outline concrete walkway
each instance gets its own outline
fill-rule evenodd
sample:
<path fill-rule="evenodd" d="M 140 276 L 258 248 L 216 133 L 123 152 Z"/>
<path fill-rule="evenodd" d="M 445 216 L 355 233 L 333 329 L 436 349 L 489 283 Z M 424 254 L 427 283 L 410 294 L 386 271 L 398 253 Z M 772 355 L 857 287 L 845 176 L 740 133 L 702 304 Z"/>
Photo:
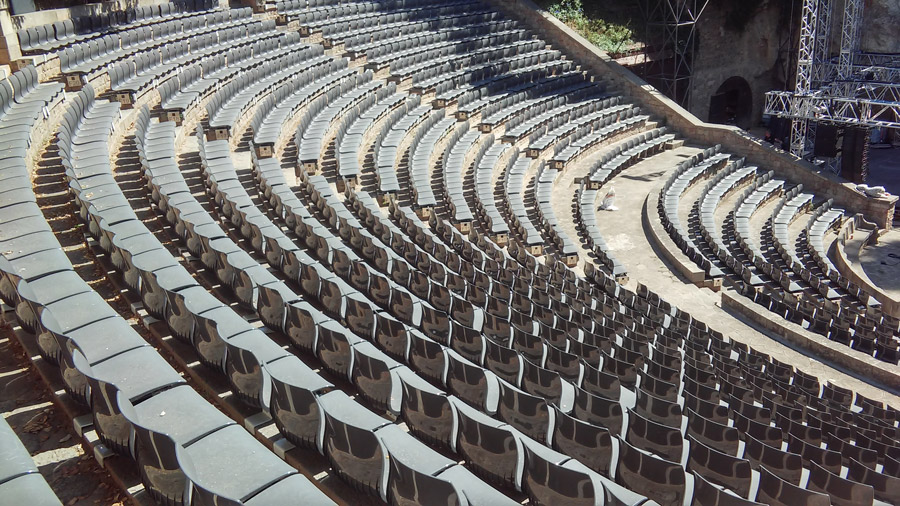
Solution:
<path fill-rule="evenodd" d="M 864 271 L 874 284 L 880 288 L 887 294 L 894 298 L 900 298 L 900 231 L 893 229 L 878 238 L 878 243 L 864 247 L 859 256 L 860 263 Z"/>

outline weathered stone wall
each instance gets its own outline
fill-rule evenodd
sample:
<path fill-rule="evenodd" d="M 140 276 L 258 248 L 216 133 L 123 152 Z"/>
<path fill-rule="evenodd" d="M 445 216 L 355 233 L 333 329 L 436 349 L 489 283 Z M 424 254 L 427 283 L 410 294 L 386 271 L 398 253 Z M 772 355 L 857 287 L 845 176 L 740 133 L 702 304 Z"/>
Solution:
<path fill-rule="evenodd" d="M 781 87 L 775 70 L 781 36 L 777 31 L 781 7 L 775 2 L 767 2 L 747 23 L 741 32 L 726 28 L 726 12 L 720 3 L 710 2 L 697 25 L 698 37 L 698 46 L 695 54 L 690 111 L 703 120 L 708 120 L 710 100 L 724 81 L 733 76 L 739 76 L 747 81 L 752 90 L 751 125 L 756 126 L 761 122 L 765 91 Z"/>
<path fill-rule="evenodd" d="M 900 17 L 900 3 L 896 0 L 866 0 L 864 10 L 864 22 L 861 41 L 861 49 L 868 52 L 883 53 L 900 53 Z"/>
<path fill-rule="evenodd" d="M 773 171 L 824 197 L 833 198 L 838 206 L 863 214 L 882 228 L 890 228 L 897 197 L 872 199 L 856 191 L 853 184 L 842 180 L 827 170 L 821 170 L 785 152 L 775 149 L 735 127 L 705 123 L 620 65 L 611 60 L 609 56 L 529 0 L 490 0 L 499 8 L 528 24 L 548 42 L 561 49 L 583 67 L 621 91 L 646 111 L 662 119 L 682 136 L 695 143 L 708 146 L 721 144 L 727 152 L 748 158 L 748 162 Z"/>

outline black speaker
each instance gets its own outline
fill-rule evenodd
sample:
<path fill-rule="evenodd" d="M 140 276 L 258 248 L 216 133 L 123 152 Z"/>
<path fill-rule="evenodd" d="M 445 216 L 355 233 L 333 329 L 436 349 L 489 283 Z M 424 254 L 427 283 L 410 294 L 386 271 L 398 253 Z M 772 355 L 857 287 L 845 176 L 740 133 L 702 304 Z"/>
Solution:
<path fill-rule="evenodd" d="M 816 129 L 815 143 L 814 148 L 814 156 L 819 156 L 833 158 L 838 155 L 838 127 L 834 125 L 819 124 Z"/>
<path fill-rule="evenodd" d="M 841 151 L 841 176 L 855 183 L 863 183 L 866 181 L 868 169 L 868 159 L 869 129 L 854 127 L 845 129 L 843 139 L 843 143 Z"/>

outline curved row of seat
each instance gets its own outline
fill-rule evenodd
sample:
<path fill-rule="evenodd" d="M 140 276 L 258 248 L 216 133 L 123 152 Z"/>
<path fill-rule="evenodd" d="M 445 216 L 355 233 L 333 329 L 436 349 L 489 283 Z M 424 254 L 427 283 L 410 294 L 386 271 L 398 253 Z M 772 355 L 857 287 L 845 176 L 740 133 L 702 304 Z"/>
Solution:
<path fill-rule="evenodd" d="M 60 49 L 78 42 L 99 37 L 107 33 L 120 31 L 142 25 L 189 16 L 195 11 L 208 11 L 213 8 L 213 2 L 209 0 L 181 0 L 152 6 L 140 6 L 117 11 L 106 12 L 94 15 L 75 17 L 29 28 L 20 28 L 17 33 L 21 50 L 27 55 L 44 53 Z"/>
<path fill-rule="evenodd" d="M 768 223 L 761 233 L 761 246 L 756 243 L 749 219 L 761 203 L 784 186 L 783 182 L 769 185 L 771 174 L 760 176 L 754 167 L 746 167 L 738 160 L 719 169 L 716 164 L 683 162 L 665 185 L 660 195 L 660 216 L 675 241 L 693 260 L 704 268 L 715 284 L 730 276 L 743 294 L 780 317 L 803 326 L 830 339 L 890 363 L 895 363 L 900 353 L 900 344 L 894 320 L 884 317 L 876 300 L 820 261 L 823 252 L 815 252 L 809 242 L 810 252 L 798 252 L 790 227 L 807 212 L 814 217 L 827 214 L 830 224 L 839 222 L 843 212 L 829 212 L 830 202 L 814 207 L 815 195 L 802 192 L 801 184 L 788 190 L 774 208 Z M 732 225 L 737 241 L 724 241 L 719 231 L 716 209 L 724 196 L 746 186 L 750 187 L 738 201 L 735 213 L 724 220 L 725 226 Z M 713 178 L 692 205 L 690 226 L 686 229 L 680 225 L 678 215 L 681 196 L 691 186 L 704 177 Z"/>
<path fill-rule="evenodd" d="M 563 165 L 622 134 L 635 134 L 609 162 L 610 173 L 659 147 L 658 138 L 641 132 L 650 121 L 625 104 L 581 98 L 575 81 L 569 102 L 544 94 L 552 73 L 568 64 L 541 50 L 519 57 L 462 46 L 439 66 L 422 67 L 412 78 L 414 92 L 440 91 L 429 105 L 345 64 L 297 65 L 297 74 L 323 73 L 310 78 L 269 70 L 237 69 L 215 84 L 234 99 L 195 100 L 184 116 L 207 112 L 196 132 L 205 194 L 196 194 L 176 156 L 177 123 L 152 121 L 141 111 L 135 134 L 152 209 L 203 267 L 186 269 L 136 217 L 111 170 L 109 136 L 120 124 L 117 105 L 94 101 L 90 86 L 76 99 L 60 144 L 71 172 L 75 203 L 128 286 L 139 293 L 145 309 L 227 380 L 235 396 L 252 409 L 268 412 L 285 439 L 327 457 L 338 477 L 372 496 L 393 503 L 506 503 L 528 495 L 533 503 L 640 504 L 796 503 L 897 501 L 898 413 L 890 407 L 814 377 L 721 335 L 644 288 L 632 293 L 590 262 L 582 279 L 555 254 L 539 259 L 514 240 L 503 249 L 500 233 L 510 225 L 498 209 L 530 200 L 529 191 L 495 192 L 495 180 L 506 189 L 522 145 L 512 146 L 433 110 L 441 100 L 462 100 L 477 121 L 498 134 L 538 118 L 528 129 L 554 125 L 554 109 L 562 117 L 591 118 L 550 145 Z M 118 452 L 138 458 L 145 484 L 161 501 L 208 500 L 270 505 L 302 494 L 328 502 L 310 483 L 200 398 L 140 339 L 149 366 L 143 371 L 121 354 L 103 361 L 62 350 L 70 390 L 91 401 L 99 434 Z M 468 237 L 446 221 L 447 211 L 436 206 L 426 225 L 405 198 L 392 198 L 386 209 L 353 184 L 340 191 L 342 166 L 359 167 L 356 178 L 376 173 L 382 193 L 428 194 L 438 186 L 480 215 Z M 555 226 L 553 184 L 557 170 L 540 158 L 534 193 L 548 236 L 559 236 L 557 248 L 565 253 L 565 234 Z M 357 20 L 430 4 L 375 3 L 348 8 L 327 3 L 312 9 L 338 16 L 348 29 Z M 231 152 L 246 125 L 274 148 L 265 156 L 251 143 L 252 183 Z M 447 15 L 429 27 L 402 18 L 366 27 L 364 32 L 403 34 L 403 24 L 416 25 L 413 34 L 452 28 L 460 16 Z M 696 169 L 687 163 L 664 190 L 666 203 L 716 166 Z M 127 367 L 153 378 L 152 390 L 140 397 L 137 386 L 121 386 L 114 375 Z M 469 202 L 447 170 L 463 176 L 467 157 L 474 158 L 475 199 Z M 274 155 L 292 136 L 299 154 Z M 306 34 L 325 28 L 306 12 Z M 271 336 L 241 317 L 256 314 Z M 413 173 L 408 183 L 398 171 L 406 158 Z M 282 167 L 295 165 L 299 183 L 288 180 Z M 503 21 L 502 15 L 487 8 L 483 19 Z M 284 337 L 303 358 L 277 344 Z M 544 103 L 557 105 L 536 114 L 528 111 Z M 171 410 L 173 416 L 157 421 L 152 414 Z M 375 164 L 359 163 L 374 148 Z M 704 161 L 728 159 L 709 150 Z M 323 53 L 316 47 L 303 60 L 315 60 Z M 225 307 L 223 293 L 243 307 Z M 300 119 L 298 130 L 285 133 L 293 119 Z M 433 161 L 445 163 L 432 180 Z M 44 339 L 47 355 L 59 353 Z M 215 133 L 227 126 L 231 140 Z"/>
<path fill-rule="evenodd" d="M 69 296 L 76 297 L 80 292 L 93 303 L 99 297 L 74 272 L 71 264 L 42 216 L 33 192 L 27 160 L 36 140 L 36 126 L 44 118 L 44 111 L 57 108 L 62 98 L 62 87 L 57 83 L 38 83 L 35 69 L 30 66 L 13 74 L 0 85 L 0 138 L 5 143 L 0 168 L 0 249 L 0 299 L 21 315 L 30 330 L 34 330 L 43 311 L 51 319 L 51 312 L 40 305 L 56 302 L 55 311 L 64 311 L 78 306 L 64 301 Z M 0 492 L 6 500 L 21 503 L 29 502 L 49 506 L 62 504 L 39 472 L 25 447 L 5 420 L 0 420 Z M 39 281 L 42 277 L 55 279 L 59 286 L 53 291 L 53 280 L 49 284 Z"/>
<path fill-rule="evenodd" d="M 469 153 L 481 137 L 478 131 L 469 129 L 468 123 L 462 123 L 453 133 L 443 154 L 442 163 L 444 197 L 449 204 L 452 221 L 459 226 L 461 231 L 467 233 L 470 229 L 474 216 L 464 195 L 464 173 L 468 172 Z"/>
<path fill-rule="evenodd" d="M 667 149 L 675 138 L 675 134 L 667 134 L 664 127 L 651 130 L 618 144 L 611 150 L 597 159 L 588 170 L 588 176 L 583 179 L 575 194 L 576 208 L 575 212 L 576 224 L 584 235 L 588 248 L 615 278 L 621 282 L 627 282 L 627 268 L 611 252 L 597 226 L 597 218 L 594 207 L 598 192 L 605 183 L 629 167 L 642 160 L 658 154 Z"/>

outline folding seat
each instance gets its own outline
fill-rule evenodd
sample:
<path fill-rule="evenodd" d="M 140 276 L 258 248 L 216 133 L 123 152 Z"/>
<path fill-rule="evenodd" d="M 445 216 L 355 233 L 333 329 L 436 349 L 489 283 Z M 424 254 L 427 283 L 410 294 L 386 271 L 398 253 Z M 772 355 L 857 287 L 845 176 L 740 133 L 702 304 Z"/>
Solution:
<path fill-rule="evenodd" d="M 686 482 L 685 473 L 679 464 L 669 462 L 646 454 L 619 438 L 619 461 L 616 467 L 616 482 L 629 489 L 645 492 L 648 498 L 655 501 L 662 506 L 677 506 L 683 503 Z"/>
<path fill-rule="evenodd" d="M 543 398 L 529 394 L 505 382 L 500 382 L 500 401 L 498 407 L 498 417 L 523 433 L 539 442 L 543 442 L 547 440 L 552 418 L 550 406 Z"/>
<path fill-rule="evenodd" d="M 74 367 L 87 378 L 90 388 L 93 419 L 98 434 L 103 442 L 118 452 L 127 453 L 131 438 L 131 427 L 124 415 L 119 400 L 121 392 L 121 398 L 133 403 L 159 391 L 186 383 L 152 347 L 141 346 L 122 353 L 101 362 L 91 365 L 83 354 L 77 350 L 72 351 L 72 362 Z"/>
<path fill-rule="evenodd" d="M 406 327 L 398 320 L 392 317 L 387 312 L 379 311 L 374 313 L 375 322 L 373 326 L 374 338 L 374 342 L 384 351 L 389 355 L 399 360 L 405 361 L 409 353 L 410 339 Z"/>
<path fill-rule="evenodd" d="M 454 352 L 450 351 L 446 354 L 450 363 L 447 372 L 447 384 L 451 392 L 462 400 L 488 413 L 496 412 L 500 391 L 499 382 L 494 374 L 478 365 L 470 362 Z"/>
<path fill-rule="evenodd" d="M 611 400 L 618 401 L 621 390 L 621 386 L 618 377 L 590 366 L 586 363 L 584 369 L 584 376 L 581 384 L 581 388 L 594 395 L 600 396 Z"/>
<path fill-rule="evenodd" d="M 390 307 L 391 313 L 400 320 L 417 327 L 421 324 L 422 312 L 422 305 L 418 301 L 414 301 L 410 293 L 398 285 L 391 284 Z"/>
<path fill-rule="evenodd" d="M 608 355 L 604 355 L 602 366 L 603 370 L 617 376 L 622 384 L 629 386 L 635 385 L 637 377 L 637 364 L 611 357 Z"/>
<path fill-rule="evenodd" d="M 675 402 L 678 397 L 678 385 L 664 381 L 641 371 L 638 375 L 640 379 L 639 388 L 652 394 L 656 397 L 664 399 L 671 402 Z"/>
<path fill-rule="evenodd" d="M 576 387 L 573 414 L 577 419 L 606 428 L 613 434 L 620 434 L 623 422 L 623 411 L 621 406 L 618 401 L 607 399 L 593 394 Z"/>
<path fill-rule="evenodd" d="M 842 461 L 844 465 L 849 467 L 849 461 L 852 459 L 874 469 L 878 460 L 877 452 L 851 443 L 838 437 L 831 435 L 822 435 L 827 442 L 828 449 L 840 453 L 842 457 Z"/>
<path fill-rule="evenodd" d="M 761 504 L 756 502 L 741 498 L 715 486 L 700 475 L 694 471 L 693 475 L 694 481 L 694 488 L 691 506 L 757 506 Z"/>
<path fill-rule="evenodd" d="M 564 351 L 558 347 L 552 345 L 547 347 L 547 356 L 545 365 L 548 370 L 556 372 L 565 380 L 574 384 L 580 384 L 582 377 L 582 369 L 581 356 Z"/>
<path fill-rule="evenodd" d="M 688 422 L 686 434 L 707 445 L 729 455 L 736 455 L 739 448 L 739 432 L 734 428 L 705 417 L 698 414 L 690 408 L 686 407 L 686 413 L 688 417 Z M 727 424 L 727 416 L 725 421 Z"/>
<path fill-rule="evenodd" d="M 60 357 L 60 349 L 55 335 L 67 335 L 71 332 L 97 322 L 116 317 L 117 313 L 107 304 L 105 300 L 94 291 L 92 290 L 69 296 L 56 301 L 44 304 L 38 316 L 41 320 L 34 325 L 36 330 L 45 329 L 38 332 L 37 341 L 41 354 L 52 363 L 56 363 Z"/>
<path fill-rule="evenodd" d="M 508 319 L 497 317 L 484 312 L 484 322 L 482 330 L 485 336 L 498 342 L 508 342 L 510 341 L 513 330 Z"/>
<path fill-rule="evenodd" d="M 522 480 L 522 488 L 528 495 L 532 503 L 539 505 L 559 504 L 560 501 L 566 504 L 589 505 L 600 505 L 605 504 L 607 493 L 601 478 L 594 472 L 576 460 L 542 446 L 531 443 L 523 445 L 525 456 L 525 464 Z"/>
<path fill-rule="evenodd" d="M 655 454 L 669 461 L 681 462 L 684 449 L 683 439 L 679 428 L 673 428 L 654 422 L 643 417 L 629 409 L 628 416 L 628 424 L 625 434 L 626 441 L 641 449 Z"/>
<path fill-rule="evenodd" d="M 682 419 L 682 409 L 681 405 L 654 396 L 641 389 L 636 389 L 636 400 L 634 408 L 636 412 L 645 417 L 656 422 L 672 427 L 681 427 Z"/>
<path fill-rule="evenodd" d="M 515 429 L 504 423 L 496 420 L 460 402 L 458 406 L 459 429 L 456 444 L 456 451 L 464 457 L 475 474 L 490 482 L 518 488 L 521 480 L 521 471 L 524 461 L 521 439 L 517 437 Z"/>
<path fill-rule="evenodd" d="M 402 455 L 392 453 L 390 460 L 390 473 L 387 497 L 389 503 L 401 505 L 428 504 L 494 505 L 515 504 L 512 500 L 479 480 L 460 464 L 449 467 L 422 466 L 420 462 L 411 462 L 410 466 L 404 462 L 408 460 Z"/>
<path fill-rule="evenodd" d="M 846 479 L 874 487 L 874 494 L 876 499 L 892 504 L 900 503 L 900 478 L 883 473 L 876 472 L 873 468 L 866 465 L 851 457 L 849 460 L 848 470 Z"/>
<path fill-rule="evenodd" d="M 449 355 L 446 348 L 418 331 L 412 329 L 409 331 L 410 343 L 409 362 L 414 370 L 425 377 L 440 384 L 446 384 L 446 380 L 448 371 L 448 359 Z"/>
<path fill-rule="evenodd" d="M 322 415 L 316 398 L 332 389 L 333 385 L 324 379 L 296 358 L 289 357 L 266 364 L 265 368 L 271 379 L 270 411 L 278 429 L 291 443 L 308 448 L 317 448 L 317 441 Z"/>
<path fill-rule="evenodd" d="M 744 437 L 749 436 L 771 446 L 780 446 L 783 440 L 783 432 L 780 428 L 771 426 L 771 425 L 754 421 L 741 414 L 740 412 L 734 411 L 733 413 L 734 425 Z"/>
<path fill-rule="evenodd" d="M 811 491 L 824 493 L 830 496 L 831 503 L 839 506 L 862 505 L 869 505 L 874 503 L 874 490 L 872 486 L 859 483 L 841 477 L 837 474 L 831 472 L 812 461 L 808 483 L 806 488 Z"/>
<path fill-rule="evenodd" d="M 767 468 L 770 472 L 775 473 L 778 477 L 791 483 L 799 485 L 802 473 L 802 458 L 797 454 L 783 451 L 777 448 L 764 443 L 748 435 L 747 442 L 744 453 L 744 457 L 748 459 L 753 467 L 763 466 Z"/>
<path fill-rule="evenodd" d="M 759 487 L 756 500 L 775 506 L 794 506 L 798 505 L 809 506 L 827 506 L 831 503 L 828 495 L 800 488 L 800 487 L 783 480 L 768 470 L 765 466 L 760 466 L 760 474 Z"/>
<path fill-rule="evenodd" d="M 195 317 L 196 316 L 224 305 L 201 286 L 193 286 L 177 291 L 167 291 L 166 316 L 166 322 L 174 335 L 190 343 L 194 343 Z"/>
<path fill-rule="evenodd" d="M 603 427 L 580 420 L 555 408 L 555 413 L 552 437 L 552 448 L 571 456 L 591 469 L 608 477 L 612 458 L 612 443 L 610 431 Z"/>
<path fill-rule="evenodd" d="M 597 340 L 592 334 L 584 333 L 583 337 L 585 341 L 579 341 L 571 338 L 567 339 L 568 345 L 568 353 L 578 356 L 584 363 L 585 367 L 589 367 L 592 369 L 599 370 L 600 360 L 603 351 L 600 347 L 590 343 Z M 604 344 L 609 345 L 609 341 L 603 341 L 599 344 Z"/>
<path fill-rule="evenodd" d="M 370 300 L 374 301 L 380 305 L 384 309 L 390 309 L 390 305 L 389 303 L 393 286 L 390 280 L 385 277 L 374 272 L 370 272 L 369 288 L 368 293 Z"/>
<path fill-rule="evenodd" d="M 687 471 L 700 475 L 716 484 L 726 487 L 745 498 L 749 497 L 752 479 L 751 465 L 749 461 L 736 457 L 731 454 L 722 453 L 698 441 L 689 435 L 688 440 L 690 447 L 687 465 Z"/>

